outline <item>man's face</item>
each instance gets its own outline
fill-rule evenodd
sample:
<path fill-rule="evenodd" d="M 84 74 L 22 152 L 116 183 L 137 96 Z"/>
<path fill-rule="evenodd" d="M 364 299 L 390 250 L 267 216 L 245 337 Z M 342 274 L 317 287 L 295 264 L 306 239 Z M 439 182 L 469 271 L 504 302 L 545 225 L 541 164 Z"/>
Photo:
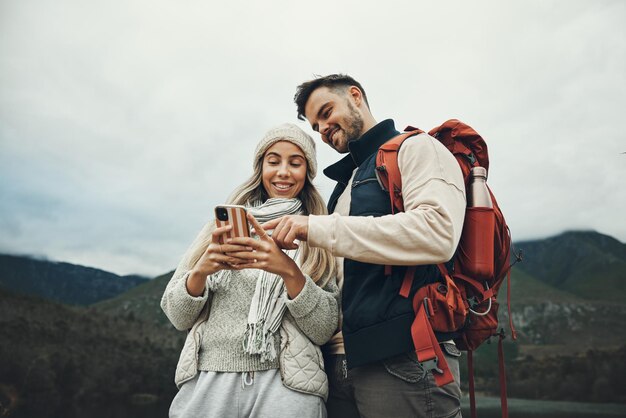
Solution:
<path fill-rule="evenodd" d="M 320 133 L 323 141 L 329 145 L 339 153 L 344 153 L 348 152 L 348 143 L 357 139 L 362 135 L 364 123 L 360 110 L 352 103 L 352 99 L 347 88 L 345 94 L 331 90 L 326 87 L 320 87 L 312 92 L 305 106 L 305 116 L 314 130 Z"/>

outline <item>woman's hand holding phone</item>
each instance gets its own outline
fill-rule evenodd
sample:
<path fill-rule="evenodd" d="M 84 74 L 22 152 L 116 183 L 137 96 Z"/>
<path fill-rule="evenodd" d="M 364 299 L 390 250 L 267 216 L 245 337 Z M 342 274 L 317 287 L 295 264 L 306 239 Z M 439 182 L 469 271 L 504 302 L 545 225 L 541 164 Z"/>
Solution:
<path fill-rule="evenodd" d="M 204 292 L 206 276 L 216 273 L 221 270 L 231 270 L 243 260 L 230 256 L 229 253 L 239 253 L 245 251 L 249 251 L 252 249 L 239 245 L 227 243 L 223 243 L 222 237 L 227 234 L 232 230 L 232 225 L 225 226 L 216 228 L 213 232 L 211 242 L 205 251 L 192 269 L 187 280 L 187 289 L 189 294 L 193 296 L 201 296 Z"/>
<path fill-rule="evenodd" d="M 305 280 L 304 276 L 300 269 L 293 259 L 286 254 L 278 247 L 274 241 L 251 214 L 247 214 L 247 219 L 253 227 L 259 239 L 244 237 L 238 237 L 227 240 L 227 244 L 236 245 L 240 248 L 246 247 L 252 251 L 244 251 L 228 252 L 227 254 L 232 257 L 237 258 L 238 262 L 231 267 L 238 270 L 250 268 L 262 270 L 279 275 L 283 278 L 288 294 L 291 298 L 295 298 L 300 292 L 304 286 Z"/>

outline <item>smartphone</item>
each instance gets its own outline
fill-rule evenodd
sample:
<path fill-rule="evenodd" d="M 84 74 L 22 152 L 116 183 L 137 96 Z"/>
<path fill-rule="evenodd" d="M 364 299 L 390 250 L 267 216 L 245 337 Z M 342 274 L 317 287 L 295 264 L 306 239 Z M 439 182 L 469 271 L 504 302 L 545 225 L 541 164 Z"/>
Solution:
<path fill-rule="evenodd" d="M 216 224 L 218 228 L 227 225 L 232 225 L 232 229 L 223 235 L 222 239 L 240 237 L 250 237 L 250 229 L 247 217 L 247 212 L 244 206 L 236 205 L 219 205 L 215 207 Z"/>

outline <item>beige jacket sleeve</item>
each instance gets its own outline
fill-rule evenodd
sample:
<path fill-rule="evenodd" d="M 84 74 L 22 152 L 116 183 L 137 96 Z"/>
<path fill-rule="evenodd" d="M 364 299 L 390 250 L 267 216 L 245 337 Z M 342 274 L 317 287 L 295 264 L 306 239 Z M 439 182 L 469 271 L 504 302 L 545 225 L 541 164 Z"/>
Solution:
<path fill-rule="evenodd" d="M 399 265 L 417 265 L 443 263 L 452 258 L 461 235 L 466 205 L 464 185 L 461 170 L 453 155 L 436 139 L 425 134 L 406 140 L 400 149 L 398 163 L 402 177 L 405 212 L 379 217 L 342 216 L 335 214 L 324 216 L 310 215 L 309 222 L 308 241 L 310 245 L 327 249 L 334 255 L 369 263 Z"/>

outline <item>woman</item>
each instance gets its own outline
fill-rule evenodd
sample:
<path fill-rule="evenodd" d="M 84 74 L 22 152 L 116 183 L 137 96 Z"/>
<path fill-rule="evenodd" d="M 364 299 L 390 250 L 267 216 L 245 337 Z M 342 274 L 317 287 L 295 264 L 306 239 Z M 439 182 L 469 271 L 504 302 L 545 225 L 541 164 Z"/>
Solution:
<path fill-rule="evenodd" d="M 282 252 L 260 224 L 288 213 L 325 214 L 325 207 L 322 198 L 312 183 L 317 168 L 314 141 L 296 125 L 284 124 L 270 130 L 257 145 L 253 162 L 254 174 L 232 194 L 229 203 L 247 206 L 250 220 L 259 238 L 239 238 L 220 244 L 220 238 L 231 226 L 216 228 L 213 222 L 208 223 L 182 259 L 164 293 L 160 306 L 178 330 L 190 329 L 177 367 L 175 381 L 180 390 L 170 407 L 170 417 L 324 417 L 328 387 L 319 346 L 332 336 L 338 325 L 338 291 L 335 280 L 336 268 L 334 258 L 327 252 L 301 243 L 296 251 Z"/>

